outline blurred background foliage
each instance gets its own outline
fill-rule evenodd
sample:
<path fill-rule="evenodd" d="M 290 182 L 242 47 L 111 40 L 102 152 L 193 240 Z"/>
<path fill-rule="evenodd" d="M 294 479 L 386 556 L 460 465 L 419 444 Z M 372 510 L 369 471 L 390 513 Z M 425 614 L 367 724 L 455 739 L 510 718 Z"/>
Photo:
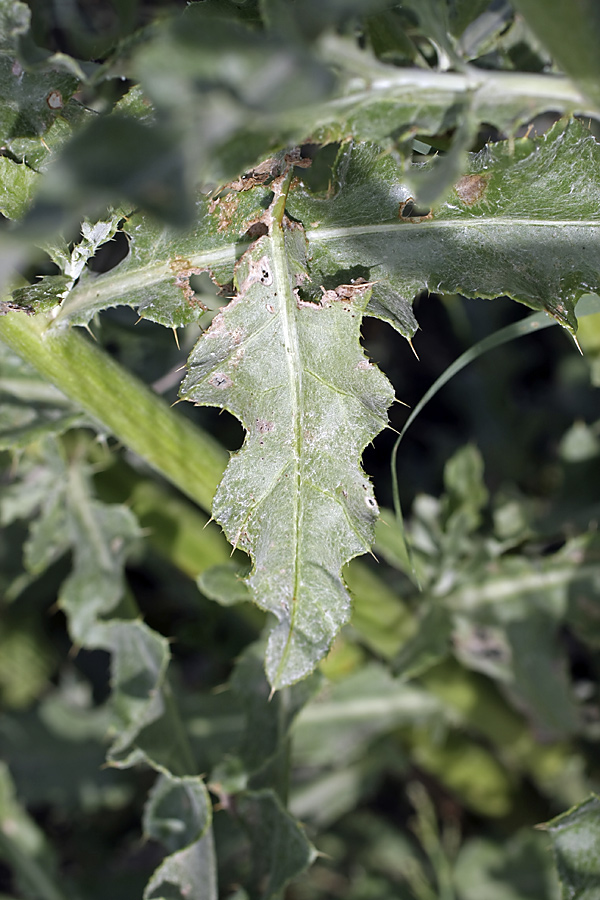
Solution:
<path fill-rule="evenodd" d="M 399 450 L 400 494 L 420 590 L 405 570 L 393 516 L 390 471 L 393 430 L 379 436 L 363 457 L 384 511 L 373 558 L 346 570 L 355 600 L 355 614 L 301 700 L 291 730 L 289 806 L 320 853 L 314 865 L 285 890 L 286 900 L 553 900 L 561 896 L 547 833 L 535 828 L 599 789 L 600 506 L 599 323 L 593 315 L 580 323 L 581 356 L 566 333 L 554 327 L 484 355 L 450 382 L 421 415 Z M 140 818 L 155 775 L 144 768 L 105 768 L 110 680 L 108 652 L 74 645 L 56 600 L 77 548 L 62 540 L 52 507 L 29 530 L 27 519 L 77 470 L 96 504 L 126 503 L 140 523 L 128 531 L 127 590 L 148 625 L 171 640 L 170 678 L 196 763 L 219 802 L 213 821 L 222 898 L 276 897 L 265 888 L 243 809 L 233 816 L 227 799 L 247 782 L 258 791 L 275 780 L 279 748 L 254 641 L 260 641 L 263 616 L 240 597 L 225 553 L 217 571 L 204 563 L 204 516 L 105 434 L 93 440 L 90 421 L 6 349 L 0 369 L 1 522 L 0 749 L 5 764 L 0 771 L 0 896 L 8 898 L 137 898 L 166 851 L 154 837 L 141 838 Z M 26 280 L 42 273 L 31 247 L 61 229 L 68 240 L 84 215 L 95 216 L 111 203 L 128 203 L 181 227 L 190 222 L 194 184 L 214 188 L 309 131 L 326 144 L 344 137 L 323 113 L 306 127 L 306 111 L 334 101 L 343 70 L 326 65 L 322 40 L 334 35 L 389 66 L 461 70 L 467 62 L 485 71 L 555 72 L 553 37 L 536 28 L 535 3 L 359 0 L 205 0 L 187 11 L 187 2 L 30 0 L 31 28 L 4 2 L 2 93 L 3 185 L 20 183 L 17 194 L 1 187 L 0 208 L 9 220 L 29 210 L 17 227 L 3 220 L 3 262 L 19 260 Z M 466 347 L 525 314 L 509 300 L 483 301 L 427 294 L 415 301 L 417 359 L 386 323 L 368 318 L 363 328 L 366 351 L 391 379 L 398 399 L 411 406 Z M 195 323 L 180 330 L 178 347 L 168 330 L 136 319 L 129 308 L 106 311 L 92 329 L 101 347 L 173 402 L 181 366 L 199 331 Z M 452 151 L 464 109 L 424 112 L 414 154 Z M 242 429 L 232 417 L 190 408 L 181 410 L 232 450 L 241 445 Z M 501 123 L 483 121 L 459 134 L 461 150 L 502 136 Z M 384 125 L 368 118 L 362 126 L 405 141 L 401 117 Z M 117 240 L 92 265 L 109 270 L 125 252 Z M 201 276 L 193 287 L 213 311 L 223 301 Z M 400 431 L 407 411 L 396 404 L 390 425 Z M 574 55 L 567 40 L 560 67 L 569 72 Z M 583 808 L 593 828 L 599 827 L 594 803 Z M 573 74 L 588 91 L 589 65 Z M 589 4 L 589 35 L 598 25 Z"/>

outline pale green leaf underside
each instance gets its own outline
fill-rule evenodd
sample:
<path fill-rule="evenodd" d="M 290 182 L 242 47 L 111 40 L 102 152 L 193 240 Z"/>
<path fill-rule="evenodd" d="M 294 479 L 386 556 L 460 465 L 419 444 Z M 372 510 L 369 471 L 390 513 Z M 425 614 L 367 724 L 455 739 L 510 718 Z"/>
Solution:
<path fill-rule="evenodd" d="M 235 276 L 241 292 L 213 322 L 189 358 L 189 373 L 182 387 L 182 396 L 199 404 L 223 406 L 239 417 L 248 432 L 243 448 L 231 460 L 214 500 L 213 514 L 233 544 L 249 552 L 255 564 L 248 582 L 259 605 L 274 615 L 277 623 L 270 636 L 266 657 L 267 674 L 273 686 L 279 688 L 308 674 L 328 649 L 335 634 L 349 618 L 350 600 L 339 573 L 345 562 L 370 548 L 377 509 L 372 489 L 359 463 L 363 448 L 387 423 L 387 409 L 393 400 L 392 389 L 383 375 L 366 361 L 359 344 L 361 318 L 368 299 L 368 289 L 354 290 L 350 299 L 325 296 L 321 304 L 303 303 L 296 289 L 306 280 L 304 231 L 283 219 L 283 198 L 276 194 L 274 208 L 280 214 L 268 216 L 271 233 L 258 239 L 240 261 Z"/>

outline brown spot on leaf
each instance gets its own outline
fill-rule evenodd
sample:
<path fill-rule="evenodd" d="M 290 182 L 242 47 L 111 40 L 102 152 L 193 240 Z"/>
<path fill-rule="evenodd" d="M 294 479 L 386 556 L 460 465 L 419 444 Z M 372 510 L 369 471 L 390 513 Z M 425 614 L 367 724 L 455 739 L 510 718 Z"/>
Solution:
<path fill-rule="evenodd" d="M 231 366 L 235 368 L 238 366 L 245 354 L 245 349 L 243 346 L 239 346 L 231 358 Z"/>
<path fill-rule="evenodd" d="M 468 175 L 463 177 L 455 184 L 455 190 L 459 198 L 464 205 L 471 206 L 478 202 L 484 194 L 487 187 L 487 177 L 482 175 Z"/>
<path fill-rule="evenodd" d="M 54 90 L 49 93 L 46 98 L 46 102 L 49 108 L 53 110 L 63 109 L 63 99 L 61 94 L 58 90 Z"/>
<path fill-rule="evenodd" d="M 197 298 L 190 284 L 190 278 L 192 274 L 199 274 L 207 269 L 194 267 L 189 260 L 181 257 L 174 257 L 170 262 L 170 267 L 175 276 L 175 286 L 181 289 L 185 301 L 191 306 L 197 307 L 205 311 L 209 308 Z"/>
<path fill-rule="evenodd" d="M 240 293 L 244 294 L 250 286 L 258 282 L 266 286 L 270 286 L 273 282 L 273 276 L 270 263 L 267 255 L 258 260 L 251 260 L 248 269 L 248 273 L 240 289 Z"/>
<path fill-rule="evenodd" d="M 256 419 L 256 429 L 260 434 L 268 433 L 274 430 L 274 424 L 273 422 L 261 419 Z"/>
<path fill-rule="evenodd" d="M 219 220 L 217 227 L 218 232 L 226 231 L 231 225 L 239 204 L 239 196 L 233 192 L 226 196 L 221 196 L 213 200 L 209 204 L 209 212 L 213 213 L 217 211 Z"/>
<path fill-rule="evenodd" d="M 302 168 L 309 168 L 312 164 L 312 159 L 307 156 L 302 156 L 302 150 L 300 147 L 296 147 L 287 153 L 284 158 L 285 164 L 288 166 L 292 165 Z"/>
<path fill-rule="evenodd" d="M 15 310 L 24 312 L 28 315 L 34 315 L 34 308 L 29 305 L 21 304 L 11 301 L 0 301 L 0 316 L 6 315 L 11 310 Z"/>
<path fill-rule="evenodd" d="M 208 383 L 215 387 L 220 389 L 224 389 L 230 387 L 233 383 L 230 377 L 224 373 L 216 373 L 209 379 Z"/>
<path fill-rule="evenodd" d="M 279 174 L 281 166 L 280 162 L 274 158 L 269 158 L 244 174 L 238 179 L 227 184 L 224 189 L 236 191 L 245 191 L 262 184 L 266 183 L 269 179 L 274 177 Z"/>

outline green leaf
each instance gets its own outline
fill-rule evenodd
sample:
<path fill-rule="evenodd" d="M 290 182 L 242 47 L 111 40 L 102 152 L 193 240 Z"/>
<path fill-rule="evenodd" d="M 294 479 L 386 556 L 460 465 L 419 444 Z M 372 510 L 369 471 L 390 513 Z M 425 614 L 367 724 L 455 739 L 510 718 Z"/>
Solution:
<path fill-rule="evenodd" d="M 247 570 L 242 574 L 239 567 L 234 563 L 226 563 L 219 565 L 213 566 L 200 574 L 197 579 L 197 584 L 200 590 L 210 599 L 224 606 L 228 606 L 251 600 L 252 596 L 247 584 L 242 578 L 247 574 Z"/>
<path fill-rule="evenodd" d="M 131 800 L 131 785 L 125 782 L 121 773 L 105 766 L 106 733 L 111 719 L 106 706 L 94 707 L 90 684 L 77 680 L 72 670 L 66 670 L 58 688 L 47 688 L 44 698 L 36 709 L 23 714 L 6 715 L 0 735 L 2 757 L 8 761 L 21 800 L 30 807 L 57 806 L 70 811 L 80 808 L 88 810 L 125 806 Z"/>
<path fill-rule="evenodd" d="M 243 241 L 247 230 L 264 215 L 264 205 L 270 193 L 267 188 L 260 186 L 248 191 L 233 190 L 211 200 L 201 194 L 197 196 L 195 207 L 196 220 L 191 228 L 185 231 L 166 227 L 141 214 L 130 216 L 122 224 L 122 230 L 129 240 L 129 252 L 125 259 L 107 273 L 98 276 L 86 269 L 75 287 L 64 301 L 55 321 L 57 327 L 68 324 L 85 324 L 102 309 L 123 304 L 135 307 L 141 316 L 169 327 L 178 327 L 198 320 L 206 308 L 196 298 L 190 286 L 190 277 L 208 270 L 216 282 L 223 286 L 232 281 L 236 253 L 236 242 Z"/>
<path fill-rule="evenodd" d="M 329 65 L 298 40 L 297 31 L 286 40 L 273 28 L 256 28 L 239 21 L 239 9 L 231 16 L 232 7 L 202 3 L 188 6 L 184 13 L 156 30 L 152 39 L 139 48 L 132 62 L 133 76 L 138 79 L 157 109 L 168 119 L 172 130 L 183 134 L 188 158 L 194 161 L 193 181 L 212 179 L 221 182 L 233 177 L 276 149 L 280 149 L 306 135 L 309 125 L 300 123 L 310 106 L 328 96 L 334 83 L 334 76 Z M 298 120 L 292 128 L 280 119 L 292 108 Z M 307 22 L 305 9 L 301 21 Z M 170 78 L 164 79 L 165 68 Z"/>
<path fill-rule="evenodd" d="M 28 203 L 33 182 L 37 180 L 36 172 L 24 170 L 26 166 L 38 171 L 43 170 L 52 150 L 59 146 L 72 132 L 72 125 L 89 115 L 82 104 L 72 99 L 82 73 L 80 67 L 64 54 L 41 54 L 42 59 L 34 66 L 29 65 L 23 49 L 32 47 L 29 32 L 31 13 L 26 4 L 9 0 L 2 0 L 0 7 L 0 137 L 3 147 L 20 165 L 15 168 L 7 164 L 8 160 L 3 163 L 3 193 L 9 204 L 6 214 L 10 216 L 20 216 Z"/>
<path fill-rule="evenodd" d="M 352 286 L 324 296 L 321 304 L 303 302 L 297 289 L 307 278 L 304 235 L 299 227 L 283 220 L 286 186 L 278 185 L 272 207 L 265 218 L 271 233 L 257 239 L 242 258 L 235 273 L 240 293 L 215 319 L 190 356 L 189 371 L 181 389 L 181 396 L 198 404 L 223 406 L 240 418 L 248 433 L 243 449 L 231 461 L 213 502 L 213 514 L 234 546 L 248 551 L 255 565 L 248 582 L 260 607 L 274 614 L 278 622 L 269 639 L 265 663 L 270 683 L 278 689 L 307 675 L 327 651 L 337 631 L 349 619 L 350 601 L 341 579 L 340 568 L 349 559 L 369 549 L 378 508 L 371 487 L 358 462 L 364 447 L 387 422 L 386 411 L 394 396 L 385 378 L 365 359 L 359 345 L 360 325 L 369 291 Z M 343 461 L 338 454 L 341 446 L 346 447 Z"/>
<path fill-rule="evenodd" d="M 467 26 L 471 24 L 477 17 L 484 13 L 489 5 L 487 0 L 451 0 L 449 7 L 450 30 L 454 35 L 458 36 L 462 34 Z"/>
<path fill-rule="evenodd" d="M 582 294 L 599 288 L 600 242 L 594 239 L 600 226 L 600 150 L 594 138 L 579 121 L 560 121 L 543 137 L 489 145 L 470 158 L 468 173 L 458 181 L 448 199 L 432 209 L 431 218 L 413 217 L 414 221 L 399 218 L 411 193 L 404 183 L 407 171 L 371 145 L 350 144 L 341 149 L 336 169 L 337 190 L 333 198 L 313 197 L 306 189 L 291 193 L 289 211 L 306 224 L 313 278 L 324 280 L 334 272 L 352 267 L 367 279 L 390 285 L 407 303 L 422 290 L 488 298 L 506 295 L 535 309 L 544 310 L 573 332 L 576 327 L 574 305 Z"/>
<path fill-rule="evenodd" d="M 549 832 L 552 842 L 555 860 L 562 887 L 562 900 L 595 900 L 600 890 L 600 798 L 594 794 L 570 810 L 549 821 L 544 827 Z"/>
<path fill-rule="evenodd" d="M 300 713 L 293 729 L 293 748 L 296 761 L 303 766 L 333 765 L 340 766 L 360 757 L 368 743 L 376 736 L 401 725 L 440 722 L 444 715 L 442 703 L 430 692 L 417 685 L 409 685 L 393 678 L 381 664 L 370 663 L 337 684 L 327 685 L 317 698 Z"/>
<path fill-rule="evenodd" d="M 316 857 L 316 851 L 307 838 L 302 828 L 283 807 L 275 794 L 268 790 L 241 793 L 236 799 L 236 811 L 250 839 L 252 847 L 252 888 L 251 895 L 259 900 L 277 900 L 286 884 L 311 865 Z"/>
<path fill-rule="evenodd" d="M 94 256 L 98 248 L 113 238 L 123 214 L 121 210 L 109 212 L 107 219 L 92 223 L 85 219 L 81 226 L 81 240 L 70 247 L 53 235 L 53 242 L 46 245 L 47 251 L 55 265 L 61 269 L 63 274 L 43 276 L 37 283 L 16 289 L 12 295 L 15 303 L 30 312 L 52 312 L 54 318 L 61 313 L 56 307 L 66 298 L 81 275 L 89 259 Z"/>
<path fill-rule="evenodd" d="M 124 598 L 125 590 L 123 571 L 124 564 L 140 536 L 139 527 L 130 510 L 123 506 L 102 504 L 92 498 L 88 472 L 76 462 L 66 466 L 57 453 L 50 455 L 56 476 L 55 487 L 45 498 L 41 516 L 32 527 L 31 534 L 25 548 L 27 565 L 34 572 L 40 572 L 53 560 L 70 548 L 73 553 L 73 570 L 64 583 L 60 592 L 59 603 L 68 615 L 71 634 L 74 642 L 89 643 L 98 618 L 113 612 Z"/>
<path fill-rule="evenodd" d="M 59 434 L 74 426 L 85 422 L 85 416 L 56 388 L 40 377 L 36 370 L 11 351 L 5 344 L 0 344 L 0 449 L 14 448 L 19 449 L 47 434 Z"/>
<path fill-rule="evenodd" d="M 180 775 L 194 773 L 195 766 L 175 712 L 166 674 L 170 657 L 167 640 L 133 618 L 135 611 L 129 595 L 124 572 L 125 563 L 140 538 L 139 525 L 126 506 L 102 504 L 94 498 L 88 469 L 77 459 L 66 462 L 56 444 L 48 442 L 45 448 L 45 463 L 49 468 L 40 516 L 32 525 L 25 549 L 26 565 L 36 575 L 67 551 L 72 551 L 73 569 L 60 588 L 59 604 L 67 616 L 70 634 L 74 642 L 90 648 L 102 648 L 111 653 L 112 708 L 115 734 L 108 756 L 111 763 L 122 768 L 143 761 Z M 43 495 L 39 489 L 33 491 L 36 502 Z M 27 496 L 27 484 L 25 480 L 22 493 Z M 16 491 L 12 503 L 19 499 Z"/>
<path fill-rule="evenodd" d="M 212 833 L 210 830 L 205 836 L 191 845 L 167 857 L 151 877 L 144 891 L 143 900 L 196 900 L 217 900 L 218 894 L 216 879 L 216 860 Z"/>
<path fill-rule="evenodd" d="M 0 52 L 13 52 L 18 42 L 18 38 L 29 30 L 31 13 L 26 4 L 17 0 L 2 0 L 0 7 Z"/>
<path fill-rule="evenodd" d="M 31 224 L 39 228 L 58 213 L 82 209 L 86 214 L 94 215 L 98 209 L 110 204 L 126 203 L 134 206 L 141 205 L 149 212 L 178 227 L 189 225 L 193 215 L 193 204 L 184 177 L 184 168 L 181 147 L 170 132 L 117 112 L 112 115 L 92 119 L 86 127 L 76 131 L 52 166 L 52 177 L 42 180 L 31 216 Z"/>
<path fill-rule="evenodd" d="M 6 217 L 10 219 L 20 218 L 29 207 L 39 175 L 26 165 L 17 163 L 3 155 L 0 159 L 0 212 Z"/>
<path fill-rule="evenodd" d="M 444 659 L 450 651 L 451 630 L 451 619 L 444 607 L 438 603 L 429 603 L 423 610 L 416 634 L 405 643 L 392 665 L 394 673 L 403 679 L 407 680 L 417 677 L 432 666 Z"/>
<path fill-rule="evenodd" d="M 462 900 L 479 900 L 484 897 L 488 900 L 558 900 L 558 891 L 549 853 L 547 837 L 528 830 L 516 831 L 506 842 L 501 844 L 488 839 L 475 837 L 467 840 L 460 850 L 453 872 L 454 883 Z"/>
<path fill-rule="evenodd" d="M 211 805 L 207 790 L 201 779 L 197 777 L 176 778 L 167 773 L 161 773 L 151 791 L 144 810 L 144 820 L 143 824 L 145 836 L 161 842 L 171 854 L 177 852 L 201 839 L 210 827 L 211 821 Z"/>
<path fill-rule="evenodd" d="M 66 895 L 59 886 L 58 862 L 53 849 L 38 826 L 22 807 L 17 800 L 13 783 L 5 763 L 0 762 L 0 857 L 12 867 L 15 873 L 17 883 L 24 896 L 33 900 L 65 900 Z"/>
<path fill-rule="evenodd" d="M 459 530 L 464 533 L 474 531 L 480 524 L 482 510 L 488 499 L 488 493 L 483 480 L 484 463 L 480 453 L 474 445 L 469 444 L 454 454 L 446 464 L 444 471 L 444 482 L 446 490 L 444 514 L 446 531 Z"/>
<path fill-rule="evenodd" d="M 561 0 L 514 0 L 514 8 L 523 15 L 533 31 L 545 45 L 564 72 L 573 78 L 596 108 L 600 110 L 600 65 L 598 61 L 597 46 L 600 39 L 600 11 L 595 0 L 581 0 L 575 5 L 566 4 Z"/>
<path fill-rule="evenodd" d="M 240 737 L 237 753 L 242 763 L 244 774 L 249 777 L 266 768 L 282 750 L 287 754 L 287 741 L 289 730 L 300 711 L 318 690 L 322 680 L 316 674 L 272 697 L 269 685 L 265 677 L 263 663 L 264 646 L 260 643 L 248 647 L 238 661 L 229 683 L 231 689 L 238 699 L 245 714 L 244 729 Z"/>
<path fill-rule="evenodd" d="M 331 34 L 320 39 L 319 52 L 338 73 L 338 93 L 331 100 L 313 108 L 312 125 L 304 118 L 304 135 L 310 127 L 313 139 L 322 142 L 346 140 L 351 136 L 358 140 L 380 142 L 386 145 L 419 131 L 423 134 L 440 134 L 461 124 L 466 106 L 470 110 L 475 121 L 491 123 L 502 132 L 514 134 L 516 128 L 539 113 L 550 109 L 569 114 L 575 111 L 594 114 L 594 106 L 565 78 L 519 72 L 487 71 L 481 68 L 463 73 L 436 71 L 426 68 L 386 65 L 375 59 L 369 52 L 358 49 L 354 40 Z M 296 110 L 290 110 L 283 122 L 297 126 L 299 117 Z"/>

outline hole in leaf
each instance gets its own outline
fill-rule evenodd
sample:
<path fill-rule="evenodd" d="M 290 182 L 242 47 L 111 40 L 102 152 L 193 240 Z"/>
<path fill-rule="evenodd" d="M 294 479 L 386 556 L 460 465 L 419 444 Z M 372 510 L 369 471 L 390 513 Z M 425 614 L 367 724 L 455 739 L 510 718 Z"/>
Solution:
<path fill-rule="evenodd" d="M 208 272 L 203 272 L 198 274 L 191 274 L 189 281 L 189 285 L 194 293 L 194 299 L 207 306 L 211 310 L 215 310 L 221 307 L 224 302 L 222 291 L 212 280 Z"/>
<path fill-rule="evenodd" d="M 315 144 L 305 144 L 301 149 L 301 156 L 312 160 L 311 168 L 303 169 L 300 177 L 305 186 L 313 193 L 321 193 L 329 190 L 332 176 L 333 167 L 339 151 L 340 143 L 332 143 L 321 147 Z"/>
<path fill-rule="evenodd" d="M 244 240 L 253 241 L 260 237 L 268 234 L 268 227 L 264 222 L 260 221 L 254 223 L 248 228 L 243 237 Z"/>
<path fill-rule="evenodd" d="M 400 219 L 406 219 L 425 218 L 429 217 L 431 212 L 430 208 L 424 207 L 419 207 L 413 199 L 409 199 L 405 204 L 401 204 L 400 213 Z"/>
<path fill-rule="evenodd" d="M 126 235 L 123 231 L 117 231 L 113 238 L 100 246 L 93 257 L 88 261 L 88 268 L 95 273 L 100 274 L 107 272 L 116 267 L 129 253 L 129 242 Z"/>
<path fill-rule="evenodd" d="M 370 271 L 367 267 L 361 266 L 355 266 L 351 268 L 337 271 L 332 275 L 324 277 L 323 282 L 323 287 L 327 290 L 333 290 L 340 285 L 345 284 L 350 284 L 360 278 L 370 282 Z"/>

